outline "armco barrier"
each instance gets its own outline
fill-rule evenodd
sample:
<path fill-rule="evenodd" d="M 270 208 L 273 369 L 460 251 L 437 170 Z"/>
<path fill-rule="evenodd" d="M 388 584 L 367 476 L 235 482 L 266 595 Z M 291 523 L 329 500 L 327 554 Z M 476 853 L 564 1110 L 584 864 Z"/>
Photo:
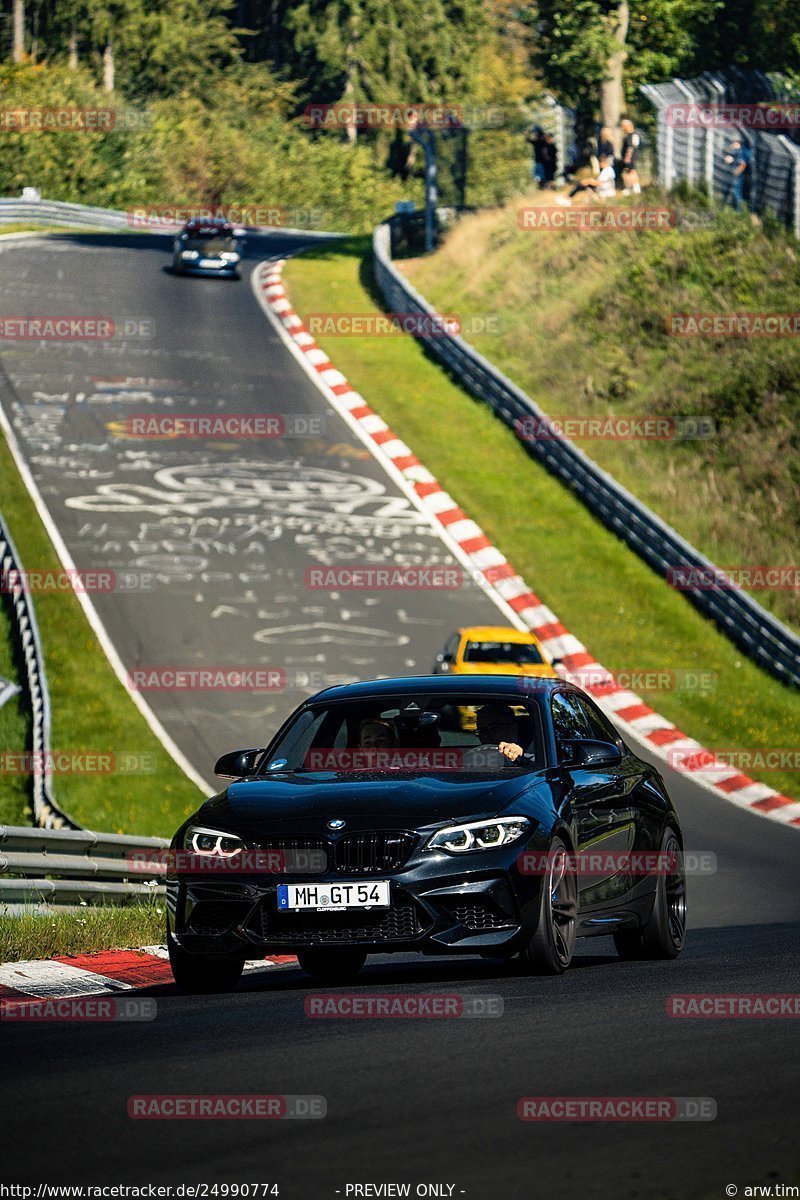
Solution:
<path fill-rule="evenodd" d="M 164 886 L 157 881 L 167 869 L 163 863 L 149 864 L 145 873 L 131 869 L 130 856 L 140 852 L 149 853 L 166 848 L 170 844 L 164 839 L 97 833 L 86 830 L 50 830 L 21 827 L 0 826 L 0 915 L 9 906 L 33 905 L 43 902 L 74 905 L 84 903 L 117 904 L 164 893 Z"/>
<path fill-rule="evenodd" d="M 513 429 L 531 455 L 544 464 L 562 483 L 569 487 L 604 524 L 626 542 L 650 566 L 664 578 L 671 568 L 694 568 L 713 573 L 715 566 L 568 440 L 554 433 L 547 439 L 528 439 L 520 432 L 521 422 L 533 417 L 547 424 L 548 418 L 526 394 L 464 340 L 425 322 L 435 336 L 421 332 L 418 336 L 472 394 L 489 405 L 497 416 Z M 688 588 L 685 594 L 704 615 L 710 618 L 745 654 L 784 683 L 800 687 L 800 638 L 743 591 L 717 587 L 712 589 Z M 391 260 L 391 226 L 402 218 L 394 217 L 377 228 L 373 238 L 373 270 L 387 309 L 396 312 L 435 315 L 435 311 L 401 274 Z"/>
<path fill-rule="evenodd" d="M 52 797 L 50 776 L 45 769 L 44 759 L 50 748 L 50 703 L 42 649 L 33 604 L 27 588 L 23 567 L 6 525 L 0 514 L 0 578 L 15 572 L 14 584 L 0 599 L 8 600 L 12 613 L 12 625 L 25 669 L 23 684 L 30 706 L 32 730 L 33 774 L 32 808 L 36 825 L 49 828 L 79 828 L 60 808 Z"/>
<path fill-rule="evenodd" d="M 31 223 L 80 227 L 96 230 L 105 229 L 117 231 L 129 229 L 130 225 L 125 213 L 107 209 L 66 202 L 7 198 L 0 200 L 0 225 L 7 223 Z"/>

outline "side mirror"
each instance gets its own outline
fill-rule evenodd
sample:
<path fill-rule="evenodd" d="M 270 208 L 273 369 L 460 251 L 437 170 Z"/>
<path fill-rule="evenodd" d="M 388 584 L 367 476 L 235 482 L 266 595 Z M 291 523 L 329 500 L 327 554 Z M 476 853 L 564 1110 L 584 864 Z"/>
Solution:
<path fill-rule="evenodd" d="M 622 754 L 618 746 L 603 741 L 586 739 L 577 739 L 563 742 L 562 758 L 565 763 L 573 767 L 611 766 L 622 761 Z"/>
<path fill-rule="evenodd" d="M 255 748 L 231 752 L 221 756 L 215 764 L 214 773 L 219 776 L 226 778 L 236 779 L 249 777 L 255 774 L 256 765 L 260 757 L 264 752 L 264 748 Z"/>

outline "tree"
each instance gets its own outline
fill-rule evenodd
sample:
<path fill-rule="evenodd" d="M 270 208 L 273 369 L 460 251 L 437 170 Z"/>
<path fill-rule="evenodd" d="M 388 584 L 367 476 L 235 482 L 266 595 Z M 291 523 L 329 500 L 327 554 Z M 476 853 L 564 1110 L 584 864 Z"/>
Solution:
<path fill-rule="evenodd" d="M 533 61 L 547 86 L 553 89 L 562 101 L 576 108 L 583 118 L 592 120 L 600 104 L 603 124 L 616 125 L 622 105 L 635 101 L 639 84 L 650 79 L 662 79 L 679 73 L 691 63 L 704 30 L 725 0 L 577 0 L 569 4 L 561 0 L 539 0 L 529 17 L 534 33 Z"/>
<path fill-rule="evenodd" d="M 422 7 L 413 0 L 397 0 L 389 7 L 384 0 L 303 0 L 289 13 L 288 22 L 293 32 L 296 76 L 303 80 L 302 88 L 306 99 L 320 102 L 391 103 L 456 102 L 474 94 L 475 48 L 483 32 L 485 20 L 480 0 L 432 0 Z M 355 140 L 355 129 L 347 129 L 348 140 Z"/>

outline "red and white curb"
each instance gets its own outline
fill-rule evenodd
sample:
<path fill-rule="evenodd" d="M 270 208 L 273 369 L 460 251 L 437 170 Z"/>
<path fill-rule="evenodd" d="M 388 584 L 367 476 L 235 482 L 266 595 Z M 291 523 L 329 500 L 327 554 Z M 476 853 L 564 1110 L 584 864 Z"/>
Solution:
<path fill-rule="evenodd" d="M 437 531 L 454 554 L 514 625 L 535 632 L 550 657 L 562 659 L 562 673 L 589 692 L 630 738 L 668 763 L 671 755 L 680 755 L 680 769 L 709 791 L 759 815 L 800 828 L 800 803 L 749 777 L 718 758 L 642 701 L 638 695 L 619 686 L 610 670 L 603 667 L 530 588 L 481 530 L 443 489 L 412 451 L 387 425 L 338 370 L 293 309 L 281 278 L 285 260 L 264 263 L 252 273 L 252 286 L 257 299 L 284 342 L 321 392 Z"/>
<path fill-rule="evenodd" d="M 57 956 L 48 960 L 8 963 L 0 966 L 0 1019 L 4 1009 L 33 1000 L 61 999 L 119 994 L 174 982 L 166 948 L 162 946 L 149 946 L 138 950 L 115 950 L 71 956 Z M 295 956 L 271 956 L 264 960 L 245 964 L 245 973 L 260 973 L 267 969 L 297 964 Z"/>

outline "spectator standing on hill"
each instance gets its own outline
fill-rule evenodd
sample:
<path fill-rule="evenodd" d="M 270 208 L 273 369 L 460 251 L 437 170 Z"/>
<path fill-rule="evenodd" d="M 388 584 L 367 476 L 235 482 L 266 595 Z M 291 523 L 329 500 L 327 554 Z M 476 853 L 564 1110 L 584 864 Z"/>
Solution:
<path fill-rule="evenodd" d="M 623 133 L 621 166 L 621 172 L 624 185 L 623 194 L 641 194 L 641 187 L 638 174 L 638 159 L 641 139 L 632 121 L 625 117 L 620 123 L 620 127 Z"/>
<path fill-rule="evenodd" d="M 732 178 L 726 193 L 726 202 L 731 202 L 735 210 L 739 211 L 744 200 L 745 186 L 749 176 L 751 160 L 751 151 L 739 139 L 735 139 L 728 146 L 724 159 L 725 163 L 733 167 Z"/>
<path fill-rule="evenodd" d="M 553 188 L 557 169 L 557 148 L 553 133 L 546 133 L 541 151 L 541 159 L 544 170 L 544 186 L 549 189 Z"/>
<path fill-rule="evenodd" d="M 526 135 L 526 140 L 532 147 L 532 176 L 540 188 L 545 186 L 545 167 L 543 157 L 543 152 L 546 144 L 544 132 L 540 126 L 531 126 Z"/>

